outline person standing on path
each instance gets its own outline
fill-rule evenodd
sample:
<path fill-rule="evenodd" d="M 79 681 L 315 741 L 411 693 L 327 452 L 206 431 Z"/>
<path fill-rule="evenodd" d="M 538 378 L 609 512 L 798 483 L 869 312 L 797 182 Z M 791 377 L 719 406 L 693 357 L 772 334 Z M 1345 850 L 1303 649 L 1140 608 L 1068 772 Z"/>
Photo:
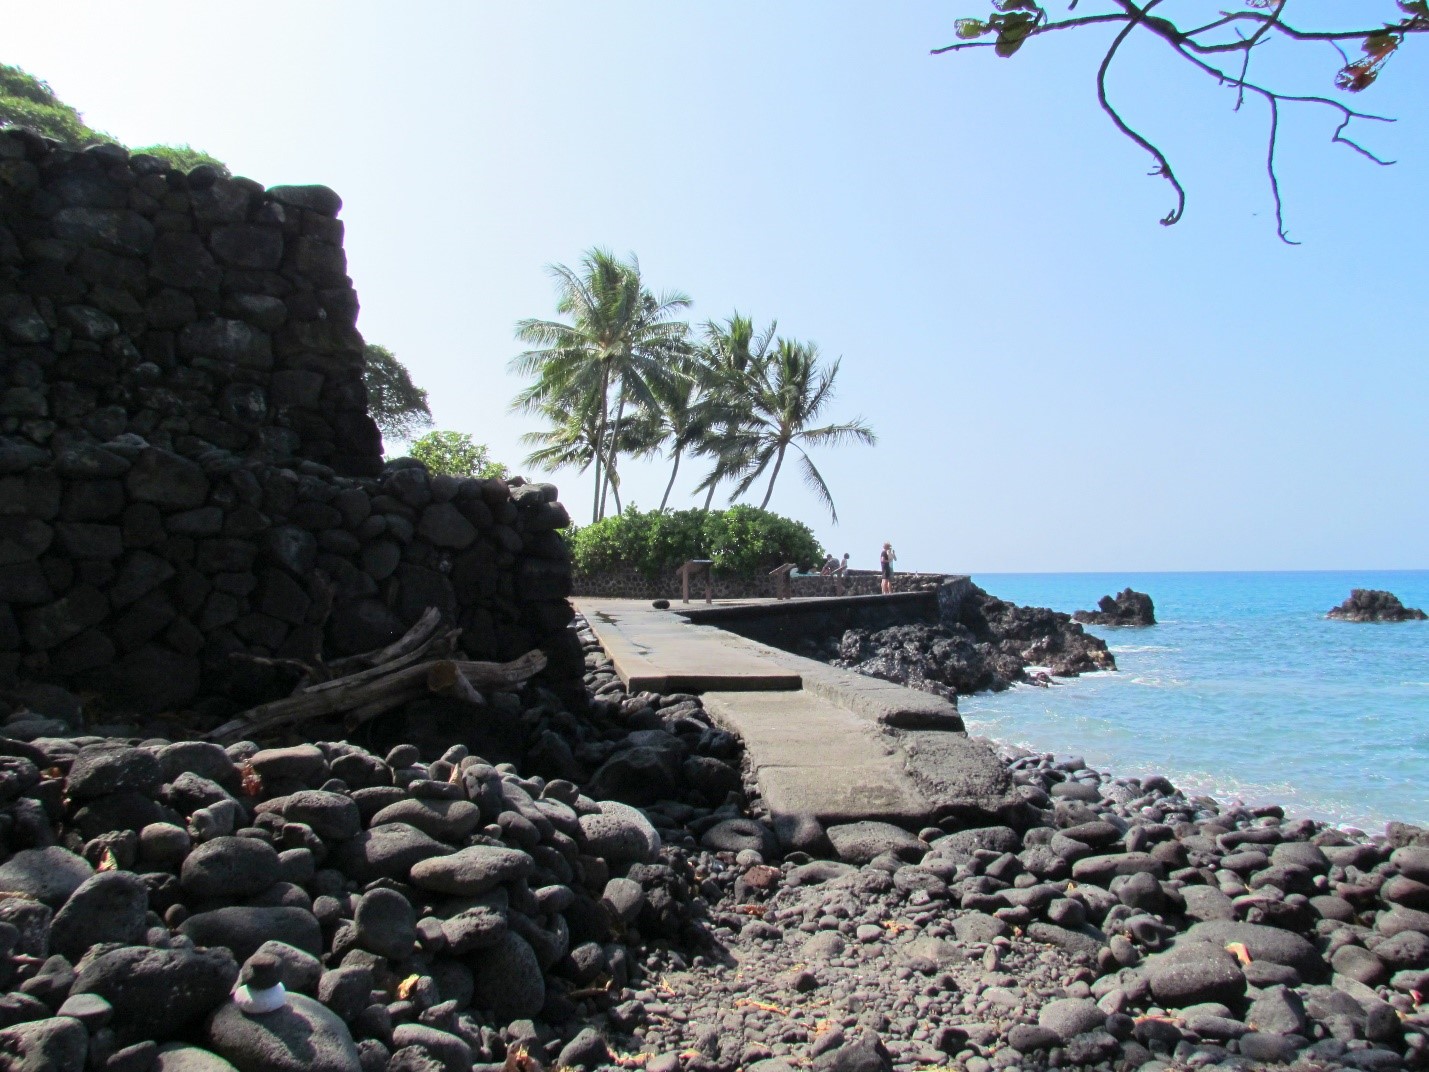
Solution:
<path fill-rule="evenodd" d="M 881 592 L 886 595 L 892 593 L 893 564 L 896 560 L 896 555 L 890 542 L 885 542 L 880 557 L 880 565 L 882 577 L 881 582 Z"/>

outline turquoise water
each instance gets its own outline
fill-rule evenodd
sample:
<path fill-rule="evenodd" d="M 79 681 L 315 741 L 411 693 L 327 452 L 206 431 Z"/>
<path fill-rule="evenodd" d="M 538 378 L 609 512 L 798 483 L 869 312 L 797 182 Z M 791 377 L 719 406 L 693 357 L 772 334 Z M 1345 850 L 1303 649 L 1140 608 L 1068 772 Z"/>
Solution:
<path fill-rule="evenodd" d="M 1207 793 L 1222 802 L 1281 803 L 1289 813 L 1378 831 L 1390 818 L 1429 825 L 1429 622 L 1359 624 L 1326 620 L 1323 613 L 1346 598 L 1353 587 L 1388 589 L 1408 605 L 1429 610 L 1429 571 L 1279 573 L 984 574 L 973 580 L 999 598 L 1066 611 L 1094 609 L 1097 599 L 1129 586 L 1152 595 L 1159 625 L 1142 629 L 1090 628 L 1109 643 L 1120 670 L 1060 681 L 1050 689 L 1021 686 L 1004 693 L 959 698 L 969 731 L 1044 752 L 1083 755 L 1091 765 L 1122 775 L 1165 774 L 1187 793 Z"/>

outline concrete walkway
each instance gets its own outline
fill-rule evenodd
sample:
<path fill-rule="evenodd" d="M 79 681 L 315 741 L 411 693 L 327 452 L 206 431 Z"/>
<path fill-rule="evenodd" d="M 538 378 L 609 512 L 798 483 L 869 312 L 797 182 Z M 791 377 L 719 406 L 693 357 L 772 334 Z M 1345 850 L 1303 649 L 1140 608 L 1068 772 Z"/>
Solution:
<path fill-rule="evenodd" d="M 702 692 L 710 690 L 746 691 L 792 690 L 802 688 L 799 672 L 780 666 L 765 657 L 759 646 L 721 629 L 691 625 L 674 612 L 656 609 L 647 601 L 576 597 L 572 602 L 598 637 L 629 692 Z"/>
<path fill-rule="evenodd" d="M 690 624 L 676 610 L 657 610 L 647 601 L 576 597 L 573 602 L 597 636 L 629 691 L 698 691 L 711 718 L 742 739 L 760 794 L 777 826 L 811 817 L 827 824 L 879 819 L 914 829 L 950 819 L 961 819 L 972 825 L 1006 820 L 1019 805 L 1004 768 L 990 748 L 967 737 L 955 706 L 942 698 L 796 656 L 708 625 Z"/>

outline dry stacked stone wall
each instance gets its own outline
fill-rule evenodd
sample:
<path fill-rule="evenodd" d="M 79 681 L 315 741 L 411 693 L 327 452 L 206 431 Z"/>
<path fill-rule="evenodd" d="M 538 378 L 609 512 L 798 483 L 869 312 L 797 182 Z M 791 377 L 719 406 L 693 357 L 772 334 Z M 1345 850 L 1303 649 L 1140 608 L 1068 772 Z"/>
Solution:
<path fill-rule="evenodd" d="M 473 657 L 505 659 L 540 645 L 552 653 L 552 677 L 581 676 L 580 652 L 568 633 L 570 566 L 559 530 L 568 520 L 552 486 L 431 476 L 419 466 L 382 468 L 380 438 L 366 408 L 356 295 L 346 274 L 338 196 L 324 187 L 264 187 L 202 167 L 186 175 L 111 145 L 72 153 L 25 132 L 0 131 L 0 680 L 46 680 L 95 691 L 114 705 L 158 712 L 209 700 L 225 703 L 261 700 L 273 681 L 244 656 L 307 659 L 365 651 L 395 639 L 430 605 L 463 630 L 460 646 Z"/>
<path fill-rule="evenodd" d="M 366 408 L 357 297 L 346 272 L 339 196 L 322 186 L 263 186 L 204 166 L 186 175 L 112 145 L 71 153 L 23 131 L 0 132 L 0 349 L 6 373 L 0 404 L 0 431 L 19 442 L 59 449 L 68 441 L 108 440 L 128 432 L 171 451 L 198 441 L 279 464 L 298 457 L 323 463 L 346 475 L 376 475 L 381 465 L 381 438 Z"/>

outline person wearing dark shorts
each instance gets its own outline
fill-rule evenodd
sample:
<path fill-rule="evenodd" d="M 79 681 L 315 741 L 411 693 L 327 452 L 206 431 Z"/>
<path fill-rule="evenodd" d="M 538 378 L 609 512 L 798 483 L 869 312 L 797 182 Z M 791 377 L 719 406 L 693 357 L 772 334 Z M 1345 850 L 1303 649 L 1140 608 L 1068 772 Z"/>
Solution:
<path fill-rule="evenodd" d="M 880 557 L 880 565 L 882 577 L 881 582 L 881 594 L 892 594 L 893 563 L 897 559 L 890 542 L 885 542 Z"/>

